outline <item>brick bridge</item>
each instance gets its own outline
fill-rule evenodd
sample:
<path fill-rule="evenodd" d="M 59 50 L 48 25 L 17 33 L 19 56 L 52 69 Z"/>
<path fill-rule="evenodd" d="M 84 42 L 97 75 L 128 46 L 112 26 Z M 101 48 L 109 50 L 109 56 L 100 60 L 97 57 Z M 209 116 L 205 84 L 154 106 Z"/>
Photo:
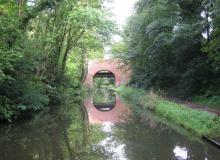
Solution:
<path fill-rule="evenodd" d="M 85 86 L 89 88 L 92 88 L 93 84 L 93 78 L 98 72 L 103 71 L 108 71 L 112 73 L 114 75 L 115 79 L 115 85 L 118 86 L 127 82 L 128 82 L 130 75 L 131 72 L 130 71 L 128 68 L 128 66 L 124 65 L 124 64 L 121 60 L 117 59 L 97 59 L 93 60 L 90 60 L 88 63 L 88 69 L 86 77 L 84 83 Z"/>

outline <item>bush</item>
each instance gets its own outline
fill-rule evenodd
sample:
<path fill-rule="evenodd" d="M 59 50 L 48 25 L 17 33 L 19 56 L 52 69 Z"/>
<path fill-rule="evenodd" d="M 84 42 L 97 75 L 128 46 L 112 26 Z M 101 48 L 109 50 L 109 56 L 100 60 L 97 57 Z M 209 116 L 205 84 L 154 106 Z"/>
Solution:
<path fill-rule="evenodd" d="M 12 79 L 14 80 L 9 80 L 5 81 L 0 86 L 1 90 L 0 97 L 0 119 L 4 119 L 9 120 L 18 116 L 22 113 L 28 111 L 36 111 L 48 105 L 50 100 L 46 93 L 45 85 L 38 80 L 34 79 L 27 79 L 22 81 L 18 79 Z"/>
<path fill-rule="evenodd" d="M 120 87 L 116 89 L 116 93 L 117 92 L 124 97 L 128 98 L 129 99 L 137 104 L 140 105 L 146 109 L 147 108 L 153 110 L 154 110 L 155 106 L 156 106 L 158 97 L 152 90 L 148 92 L 148 95 L 144 90 L 128 87 L 127 87 L 123 85 L 121 86 Z"/>
<path fill-rule="evenodd" d="M 62 103 L 62 99 L 63 99 L 62 95 L 62 91 L 59 90 L 59 88 L 53 87 L 49 85 L 47 85 L 46 90 L 48 96 L 50 100 L 50 105 L 58 105 Z"/>
<path fill-rule="evenodd" d="M 10 100 L 6 97 L 2 96 L 0 96 L 0 119 L 8 119 L 10 121 L 12 117 L 15 113 L 15 110 L 11 104 Z"/>
<path fill-rule="evenodd" d="M 26 108 L 24 107 L 20 109 L 24 110 L 33 110 L 35 111 L 41 109 L 45 106 L 49 104 L 49 100 L 50 101 L 48 96 L 46 95 L 45 90 L 41 85 L 38 85 L 34 86 L 29 86 L 22 97 L 21 98 L 22 103 L 17 106 L 26 106 Z"/>

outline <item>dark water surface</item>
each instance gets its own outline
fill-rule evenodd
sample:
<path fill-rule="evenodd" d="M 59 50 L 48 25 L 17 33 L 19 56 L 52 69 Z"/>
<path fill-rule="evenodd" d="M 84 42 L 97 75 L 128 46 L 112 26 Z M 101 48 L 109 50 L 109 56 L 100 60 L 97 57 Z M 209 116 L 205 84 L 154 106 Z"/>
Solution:
<path fill-rule="evenodd" d="M 0 160 L 220 160 L 220 150 L 209 144 L 191 135 L 183 129 L 177 128 L 169 123 L 165 124 L 161 118 L 149 112 L 143 113 L 132 112 L 129 108 L 129 104 L 125 104 L 119 97 L 113 94 L 103 95 L 106 93 L 95 94 L 85 99 L 83 104 L 73 103 L 67 106 L 57 107 L 53 107 L 48 112 L 37 115 L 30 120 L 24 120 L 7 125 L 5 124 L 0 126 Z M 111 96 L 108 101 L 108 96 Z"/>

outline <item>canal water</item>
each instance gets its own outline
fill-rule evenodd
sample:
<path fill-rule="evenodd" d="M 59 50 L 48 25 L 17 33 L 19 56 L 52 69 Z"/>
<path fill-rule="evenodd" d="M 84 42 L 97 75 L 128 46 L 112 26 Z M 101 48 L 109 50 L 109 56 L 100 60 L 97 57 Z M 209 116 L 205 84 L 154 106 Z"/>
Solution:
<path fill-rule="evenodd" d="M 132 110 L 135 106 L 123 100 L 112 92 L 101 90 L 89 94 L 82 102 L 70 100 L 69 105 L 57 107 L 52 107 L 46 111 L 40 113 L 28 119 L 22 120 L 8 124 L 1 124 L 0 129 L 0 160 L 220 160 L 220 150 L 200 139 L 192 135 L 182 128 L 176 126 L 148 111 L 138 111 Z"/>

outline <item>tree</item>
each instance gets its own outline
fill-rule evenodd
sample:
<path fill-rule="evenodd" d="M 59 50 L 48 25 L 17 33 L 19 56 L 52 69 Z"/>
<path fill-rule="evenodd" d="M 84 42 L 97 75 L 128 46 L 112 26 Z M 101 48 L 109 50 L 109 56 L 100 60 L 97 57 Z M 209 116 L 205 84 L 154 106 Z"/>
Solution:
<path fill-rule="evenodd" d="M 204 42 L 212 42 L 211 24 L 209 18 L 212 14 L 206 6 L 204 0 L 190 0 L 192 1 L 184 0 L 139 0 L 136 5 L 135 13 L 130 19 L 124 30 L 125 41 L 128 47 L 128 51 L 120 55 L 120 57 L 129 62 L 133 71 L 132 78 L 132 83 L 140 87 L 161 89 L 167 91 L 169 94 L 185 98 L 189 97 L 192 95 L 199 94 L 203 88 L 207 88 L 211 85 L 212 78 L 214 78 L 216 74 L 213 69 L 209 61 L 210 60 L 202 50 Z M 207 40 L 201 35 L 206 31 L 207 36 Z M 205 16 L 201 16 L 203 12 L 207 15 Z"/>
<path fill-rule="evenodd" d="M 109 42 L 110 36 L 114 29 L 114 24 L 108 19 L 107 14 L 102 7 L 102 0 L 43 0 L 35 1 L 30 5 L 29 1 L 23 0 L 10 0 L 8 1 L 0 0 L 0 72 L 0 119 L 10 119 L 19 115 L 24 112 L 36 111 L 48 105 L 49 103 L 54 104 L 60 103 L 62 98 L 62 93 L 60 88 L 71 87 L 75 89 L 79 88 L 85 72 L 86 59 L 92 50 L 103 50 L 103 44 Z"/>

